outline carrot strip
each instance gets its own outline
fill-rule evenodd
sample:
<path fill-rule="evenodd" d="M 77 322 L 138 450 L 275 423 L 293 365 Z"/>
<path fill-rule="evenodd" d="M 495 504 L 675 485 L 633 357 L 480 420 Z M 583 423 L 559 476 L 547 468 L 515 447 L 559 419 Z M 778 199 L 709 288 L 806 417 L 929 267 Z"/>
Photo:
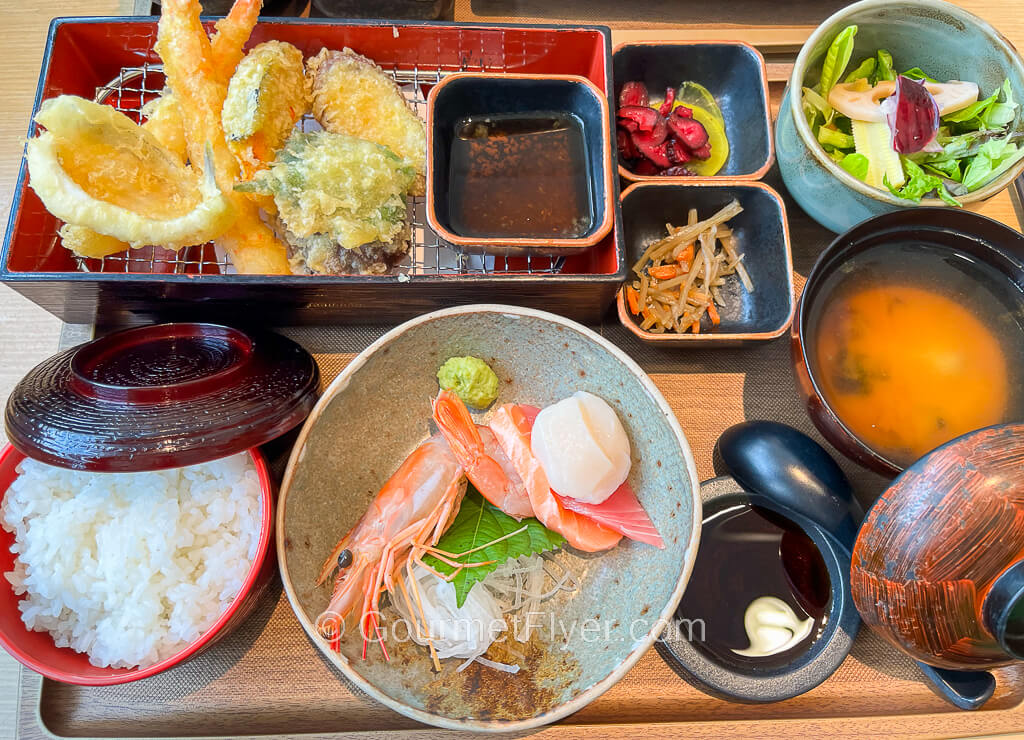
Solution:
<path fill-rule="evenodd" d="M 640 313 L 638 291 L 631 286 L 626 286 L 625 293 L 630 312 L 634 315 L 638 315 Z"/>
<path fill-rule="evenodd" d="M 714 325 L 719 325 L 721 320 L 718 312 L 713 302 L 710 302 L 707 307 L 707 311 Z"/>
<path fill-rule="evenodd" d="M 691 243 L 680 252 L 676 257 L 676 261 L 681 264 L 686 264 L 688 269 L 689 264 L 692 263 L 694 256 L 694 245 Z"/>
<path fill-rule="evenodd" d="M 673 265 L 663 265 L 651 268 L 648 273 L 653 277 L 660 280 L 667 280 L 678 276 L 679 272 L 678 267 Z"/>

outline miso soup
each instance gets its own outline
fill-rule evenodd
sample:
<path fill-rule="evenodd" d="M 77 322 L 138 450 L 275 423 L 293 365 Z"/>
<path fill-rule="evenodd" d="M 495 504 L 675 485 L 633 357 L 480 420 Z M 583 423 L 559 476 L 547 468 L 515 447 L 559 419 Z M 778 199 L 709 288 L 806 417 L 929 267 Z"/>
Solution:
<path fill-rule="evenodd" d="M 1021 372 L 1024 367 L 1024 295 L 1002 272 L 962 254 L 937 246 L 905 243 L 873 247 L 851 258 L 822 285 L 817 320 L 810 325 L 808 355 L 820 390 L 845 426 L 864 443 L 899 467 L 905 467 L 939 445 L 975 429 L 1024 417 L 1024 395 Z"/>

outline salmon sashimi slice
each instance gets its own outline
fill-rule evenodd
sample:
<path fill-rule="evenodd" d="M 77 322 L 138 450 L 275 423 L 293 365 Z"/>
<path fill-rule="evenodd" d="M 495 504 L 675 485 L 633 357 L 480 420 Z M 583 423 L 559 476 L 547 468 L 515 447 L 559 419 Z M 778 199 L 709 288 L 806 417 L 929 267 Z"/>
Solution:
<path fill-rule="evenodd" d="M 611 549 L 622 539 L 621 534 L 565 507 L 552 491 L 542 467 L 531 451 L 530 441 L 533 422 L 539 409 L 506 404 L 495 411 L 489 425 L 526 488 L 535 516 L 548 528 L 564 536 L 570 545 L 580 550 L 594 552 Z"/>
<path fill-rule="evenodd" d="M 613 492 L 611 496 L 600 504 L 592 504 L 554 494 L 561 505 L 565 508 L 587 517 L 595 522 L 620 533 L 628 538 L 664 549 L 665 544 L 650 518 L 639 502 L 634 491 L 627 481 Z"/>

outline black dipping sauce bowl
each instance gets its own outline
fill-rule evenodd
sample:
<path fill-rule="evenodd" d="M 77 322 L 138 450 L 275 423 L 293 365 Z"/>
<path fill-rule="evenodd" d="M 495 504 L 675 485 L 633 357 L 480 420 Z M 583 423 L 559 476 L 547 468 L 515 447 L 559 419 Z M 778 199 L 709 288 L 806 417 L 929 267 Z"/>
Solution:
<path fill-rule="evenodd" d="M 744 491 L 732 477 L 724 476 L 706 481 L 700 486 L 705 518 L 701 544 L 691 578 L 673 623 L 668 626 L 656 644 L 661 655 L 681 677 L 707 693 L 733 702 L 766 703 L 791 698 L 813 689 L 833 674 L 850 652 L 860 622 L 850 594 L 850 553 L 814 521 L 778 506 L 766 497 Z M 805 615 L 815 619 L 811 635 L 783 652 L 763 657 L 744 657 L 732 651 L 748 647 L 743 619 L 750 601 L 759 596 L 776 596 L 788 602 L 795 599 Z M 751 521 L 764 523 L 764 529 L 746 538 L 732 537 L 721 523 L 721 516 L 748 516 L 751 506 L 759 516 L 750 516 Z M 778 560 L 772 560 L 772 530 L 784 532 L 778 542 Z M 739 583 L 755 584 L 747 593 Z M 713 531 L 722 531 L 724 536 L 708 538 Z"/>

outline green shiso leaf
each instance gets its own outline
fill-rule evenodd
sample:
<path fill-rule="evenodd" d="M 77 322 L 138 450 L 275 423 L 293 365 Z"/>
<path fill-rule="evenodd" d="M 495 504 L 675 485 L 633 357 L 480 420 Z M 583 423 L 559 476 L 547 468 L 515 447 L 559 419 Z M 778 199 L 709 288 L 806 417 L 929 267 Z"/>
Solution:
<path fill-rule="evenodd" d="M 455 519 L 436 545 L 438 549 L 451 553 L 464 553 L 484 545 L 480 550 L 451 559 L 461 563 L 495 561 L 487 565 L 463 568 L 453 579 L 458 607 L 462 607 L 473 585 L 484 578 L 506 560 L 556 549 L 565 544 L 565 538 L 543 526 L 537 519 L 529 518 L 517 521 L 488 502 L 470 485 Z M 423 558 L 425 563 L 444 575 L 448 575 L 455 571 L 455 567 L 443 562 L 434 556 L 428 555 Z M 500 538 L 516 533 L 505 539 Z"/>

